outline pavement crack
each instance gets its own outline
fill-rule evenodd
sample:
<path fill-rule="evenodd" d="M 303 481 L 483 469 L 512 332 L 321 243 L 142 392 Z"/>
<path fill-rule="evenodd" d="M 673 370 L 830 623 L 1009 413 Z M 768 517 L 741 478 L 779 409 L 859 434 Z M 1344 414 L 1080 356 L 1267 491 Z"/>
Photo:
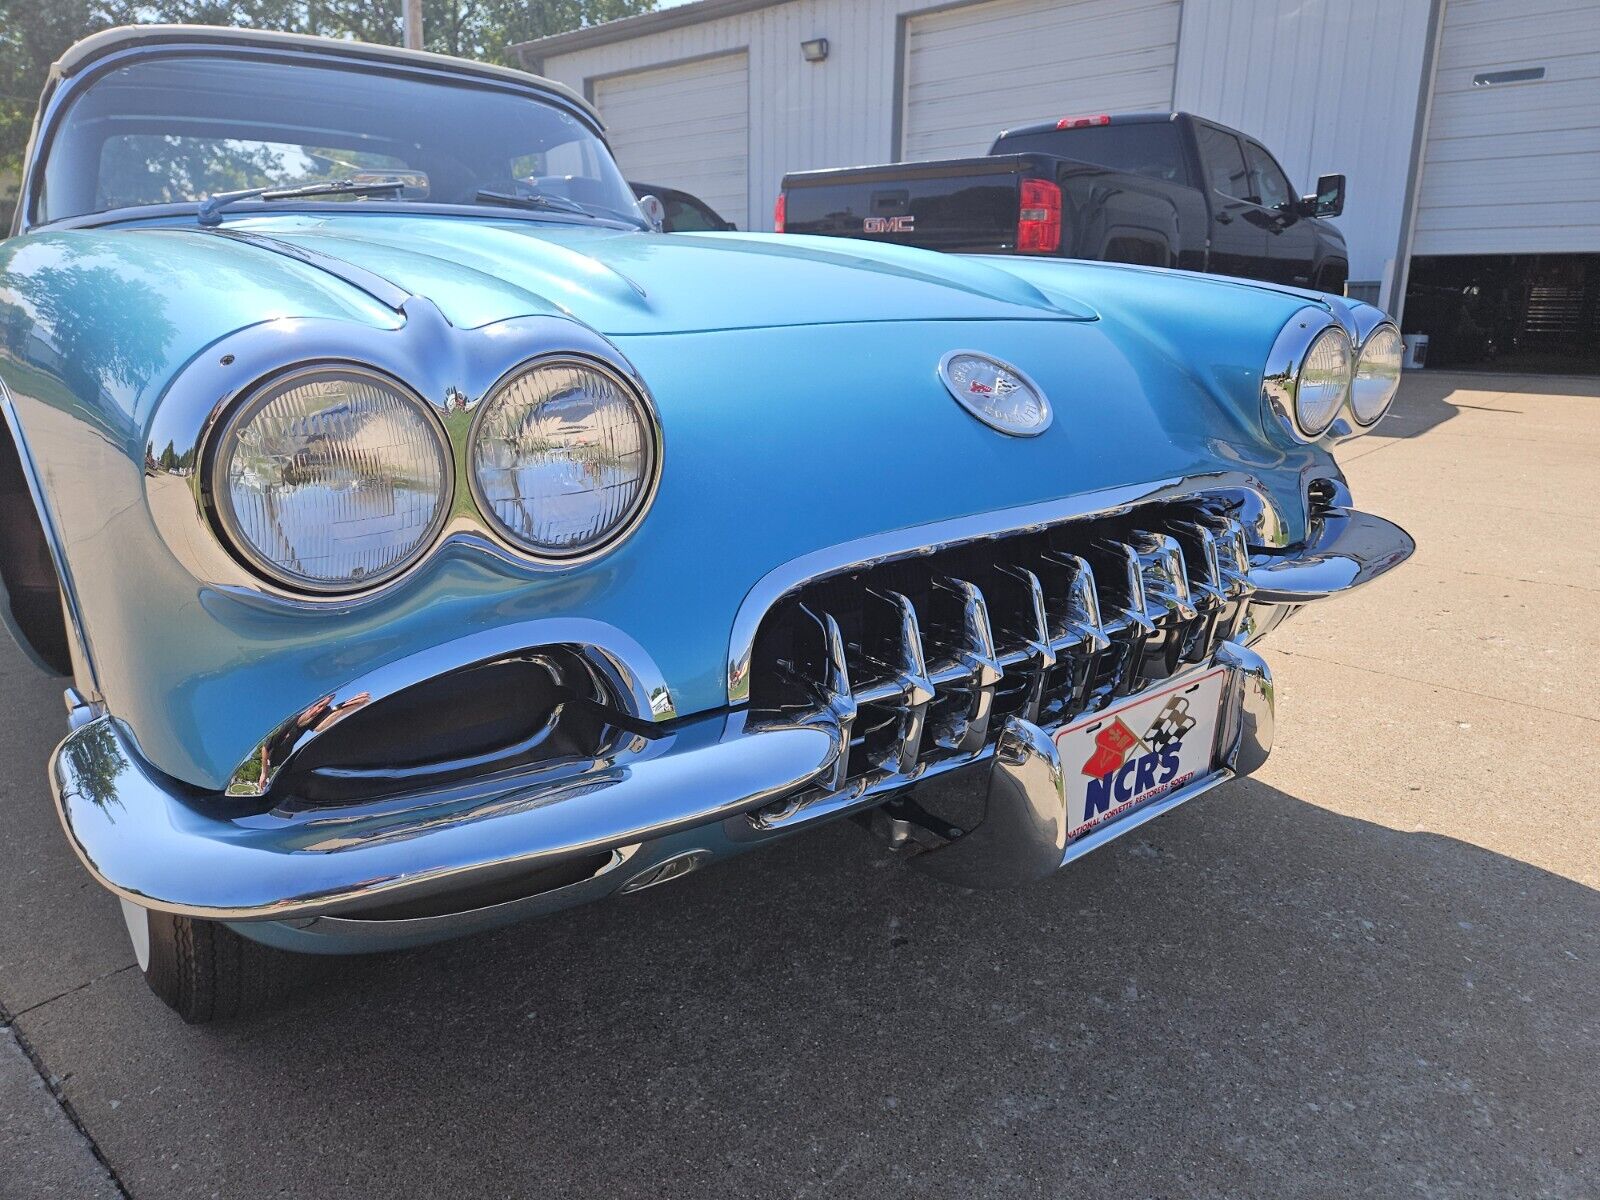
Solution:
<path fill-rule="evenodd" d="M 1296 651 L 1274 648 L 1276 653 L 1288 657 L 1296 657 L 1384 678 L 1390 678 L 1419 685 L 1476 697 L 1504 704 L 1600 725 L 1600 718 L 1591 717 L 1559 708 L 1552 708 L 1521 699 L 1513 700 L 1505 697 L 1426 679 L 1365 667 L 1342 661 Z"/>
<path fill-rule="evenodd" d="M 132 1200 L 132 1194 L 64 1092 L 57 1078 L 47 1070 L 43 1061 L 14 1019 L 24 1013 L 13 1014 L 0 1004 L 0 1029 L 8 1031 L 44 1087 L 73 1128 L 84 1141 L 96 1161 L 105 1172 L 117 1194 L 125 1200 Z M 36 1005 L 24 1012 L 40 1007 Z"/>
<path fill-rule="evenodd" d="M 137 964 L 131 963 L 104 973 L 48 998 L 37 1002 L 15 1013 L 13 1018 L 20 1018 L 58 1000 L 88 988 L 100 982 L 135 968 Z"/>

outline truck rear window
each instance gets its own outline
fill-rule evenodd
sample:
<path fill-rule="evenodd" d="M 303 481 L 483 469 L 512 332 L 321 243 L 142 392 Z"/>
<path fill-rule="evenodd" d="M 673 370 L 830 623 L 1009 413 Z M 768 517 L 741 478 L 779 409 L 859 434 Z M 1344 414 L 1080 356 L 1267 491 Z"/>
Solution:
<path fill-rule="evenodd" d="M 1177 129 L 1171 122 L 1128 123 L 1024 133 L 998 139 L 990 153 L 1001 154 L 1033 152 L 1061 157 L 1174 183 L 1185 184 L 1189 181 Z"/>

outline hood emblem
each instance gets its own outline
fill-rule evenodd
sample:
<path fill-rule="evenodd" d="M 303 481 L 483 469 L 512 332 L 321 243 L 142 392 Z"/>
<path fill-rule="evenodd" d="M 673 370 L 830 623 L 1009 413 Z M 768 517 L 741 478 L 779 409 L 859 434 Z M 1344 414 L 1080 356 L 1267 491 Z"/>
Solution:
<path fill-rule="evenodd" d="M 1043 433 L 1052 422 L 1052 409 L 1042 391 L 1022 372 L 1009 364 L 980 353 L 969 351 L 954 351 L 944 356 L 938 367 L 940 377 L 954 398 L 972 415 L 995 430 L 1012 436 L 1029 437 Z"/>

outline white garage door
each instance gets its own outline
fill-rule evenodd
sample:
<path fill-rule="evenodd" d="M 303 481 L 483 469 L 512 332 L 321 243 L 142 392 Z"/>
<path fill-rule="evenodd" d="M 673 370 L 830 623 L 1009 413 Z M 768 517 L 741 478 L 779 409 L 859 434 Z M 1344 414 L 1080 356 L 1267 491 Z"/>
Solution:
<path fill-rule="evenodd" d="M 997 0 L 910 19 L 907 25 L 902 156 L 910 161 L 984 153 L 1002 128 L 1064 115 L 1167 109 L 1172 102 L 1180 8 L 1179 0 Z"/>
<path fill-rule="evenodd" d="M 1414 254 L 1554 253 L 1600 251 L 1600 0 L 1452 0 L 1446 5 L 1413 248 Z"/>
<path fill-rule="evenodd" d="M 747 55 L 741 52 L 682 65 L 637 72 L 596 81 L 593 97 L 608 126 L 608 137 L 623 172 L 629 180 L 682 189 L 701 198 L 726 219 L 748 229 L 749 88 Z"/>

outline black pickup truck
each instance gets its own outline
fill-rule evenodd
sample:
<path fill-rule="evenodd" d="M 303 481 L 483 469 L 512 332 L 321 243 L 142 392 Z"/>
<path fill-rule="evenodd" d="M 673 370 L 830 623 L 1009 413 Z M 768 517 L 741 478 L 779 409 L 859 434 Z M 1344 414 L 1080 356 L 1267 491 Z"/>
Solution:
<path fill-rule="evenodd" d="M 1005 130 L 985 157 L 791 173 L 785 177 L 776 212 L 777 231 L 881 240 L 948 252 L 1046 255 L 1184 268 L 1343 292 L 1349 270 L 1344 238 L 1326 219 L 1343 211 L 1345 176 L 1322 176 L 1313 195 L 1299 196 L 1272 155 L 1255 139 L 1185 112 L 1072 117 Z"/>

